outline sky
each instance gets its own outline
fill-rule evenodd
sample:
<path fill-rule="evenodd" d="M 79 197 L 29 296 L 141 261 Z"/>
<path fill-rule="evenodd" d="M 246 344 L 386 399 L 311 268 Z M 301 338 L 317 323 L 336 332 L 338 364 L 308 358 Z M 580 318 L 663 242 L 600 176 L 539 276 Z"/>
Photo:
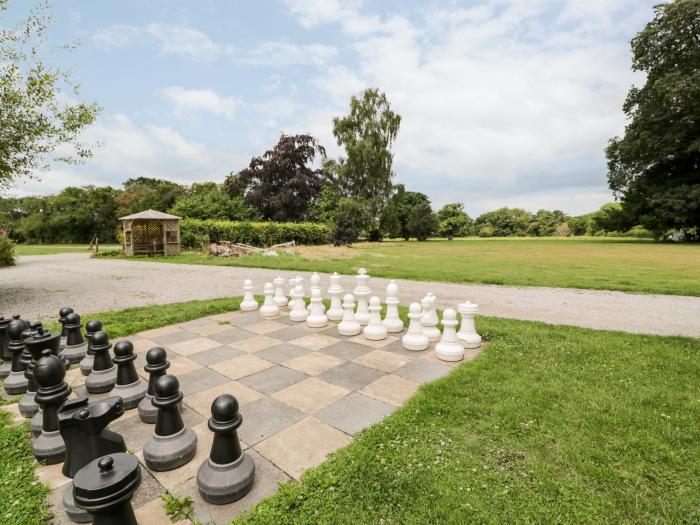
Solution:
<path fill-rule="evenodd" d="M 395 181 L 428 195 L 436 209 L 448 202 L 462 202 L 471 216 L 503 206 L 556 209 L 572 214 L 588 213 L 613 198 L 607 187 L 604 149 L 609 139 L 624 132 L 625 118 L 621 107 L 629 87 L 645 80 L 631 69 L 630 39 L 653 17 L 653 0 L 482 0 L 466 1 L 330 0 L 185 1 L 165 0 L 104 2 L 65 0 L 53 4 L 47 61 L 69 69 L 81 87 L 80 98 L 103 107 L 97 122 L 80 139 L 97 144 L 93 157 L 81 166 L 57 164 L 39 179 L 15 185 L 14 195 L 55 193 L 68 186 L 93 184 L 118 187 L 128 178 L 140 176 L 163 178 L 186 184 L 201 181 L 223 181 L 228 174 L 246 167 L 251 158 L 274 146 L 281 134 L 312 133 L 334 158 L 343 154 L 332 134 L 332 118 L 348 113 L 350 97 L 371 86 L 383 90 L 403 121 L 393 149 Z M 26 11 L 29 1 L 10 0 L 10 10 L 0 22 L 4 27 Z M 79 46 L 68 54 L 57 49 L 61 43 L 79 41 Z"/>

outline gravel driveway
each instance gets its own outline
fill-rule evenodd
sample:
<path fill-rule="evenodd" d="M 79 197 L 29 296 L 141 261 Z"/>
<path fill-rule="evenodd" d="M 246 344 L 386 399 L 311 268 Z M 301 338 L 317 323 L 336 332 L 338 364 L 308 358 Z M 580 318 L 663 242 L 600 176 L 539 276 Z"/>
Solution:
<path fill-rule="evenodd" d="M 142 262 L 125 260 L 93 259 L 86 253 L 63 254 L 17 257 L 17 266 L 0 269 L 0 316 L 20 313 L 27 319 L 54 319 L 62 306 L 71 306 L 80 314 L 131 307 L 240 295 L 243 278 L 253 278 L 257 293 L 261 293 L 263 284 L 277 275 L 288 277 L 296 274 L 305 275 L 307 289 L 309 273 L 246 268 Z M 700 336 L 700 297 L 630 294 L 622 292 L 536 287 L 514 287 L 490 285 L 468 285 L 398 280 L 402 303 L 417 301 L 429 290 L 438 295 L 438 307 L 445 308 L 467 299 L 479 304 L 483 314 L 503 317 L 595 328 L 664 335 Z M 376 294 L 383 298 L 387 279 L 371 278 L 370 285 Z M 341 283 L 349 292 L 354 286 L 354 278 L 344 275 Z M 328 278 L 323 275 L 322 285 L 327 288 Z"/>

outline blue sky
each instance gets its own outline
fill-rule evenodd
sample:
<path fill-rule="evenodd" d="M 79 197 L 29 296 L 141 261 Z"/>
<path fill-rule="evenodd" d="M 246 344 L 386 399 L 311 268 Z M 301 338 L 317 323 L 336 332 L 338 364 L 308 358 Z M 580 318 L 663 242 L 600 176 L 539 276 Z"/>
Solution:
<path fill-rule="evenodd" d="M 403 121 L 394 149 L 396 181 L 429 195 L 435 207 L 460 200 L 471 215 L 506 205 L 535 210 L 541 207 L 575 213 L 591 211 L 612 198 L 607 188 L 604 148 L 608 139 L 625 129 L 621 106 L 629 86 L 644 79 L 630 70 L 629 40 L 651 19 L 654 0 L 501 0 L 428 2 L 349 0 L 169 1 L 57 1 L 52 9 L 55 19 L 48 34 L 51 46 L 78 39 L 81 44 L 73 53 L 51 53 L 49 61 L 71 68 L 81 87 L 81 97 L 104 107 L 97 124 L 85 132 L 84 140 L 100 143 L 93 158 L 81 166 L 57 165 L 38 180 L 17 185 L 14 194 L 53 193 L 69 185 L 118 185 L 135 175 L 166 178 L 185 183 L 208 180 L 221 181 L 277 142 L 280 132 L 316 134 L 332 156 L 342 155 L 331 134 L 331 118 L 346 113 L 350 96 L 369 86 L 384 90 Z M 23 12 L 30 2 L 14 0 L 2 26 Z"/>

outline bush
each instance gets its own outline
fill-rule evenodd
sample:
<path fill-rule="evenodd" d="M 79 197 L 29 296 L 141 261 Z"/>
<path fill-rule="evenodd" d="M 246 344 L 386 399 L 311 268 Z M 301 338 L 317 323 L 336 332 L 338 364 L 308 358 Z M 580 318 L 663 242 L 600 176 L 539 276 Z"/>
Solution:
<path fill-rule="evenodd" d="M 409 213 L 407 227 L 410 235 L 415 236 L 418 241 L 425 241 L 429 237 L 435 233 L 439 225 L 437 214 L 433 212 L 429 203 L 422 202 L 416 205 Z"/>
<path fill-rule="evenodd" d="M 14 255 L 14 251 L 15 245 L 8 237 L 4 236 L 0 236 L 0 267 L 7 266 L 11 266 L 15 264 Z"/>
<path fill-rule="evenodd" d="M 367 210 L 362 204 L 356 200 L 347 198 L 343 198 L 339 202 L 336 215 L 335 230 L 333 234 L 333 240 L 335 245 L 349 244 L 357 241 L 363 226 L 367 221 Z"/>
<path fill-rule="evenodd" d="M 568 223 L 564 222 L 566 223 L 559 224 L 556 228 L 554 232 L 554 236 L 561 237 L 566 237 L 571 236 L 572 233 Z"/>
<path fill-rule="evenodd" d="M 299 223 L 259 222 L 212 220 L 184 219 L 181 223 L 181 241 L 183 246 L 187 248 L 196 248 L 201 245 L 201 241 L 206 237 L 212 242 L 226 241 L 237 242 L 262 247 L 293 241 L 300 244 L 310 245 L 328 243 L 330 238 L 330 230 L 325 224 L 311 223 Z"/>
<path fill-rule="evenodd" d="M 478 232 L 478 236 L 481 237 L 493 237 L 494 235 L 494 227 L 489 224 L 488 224 L 481 227 Z"/>

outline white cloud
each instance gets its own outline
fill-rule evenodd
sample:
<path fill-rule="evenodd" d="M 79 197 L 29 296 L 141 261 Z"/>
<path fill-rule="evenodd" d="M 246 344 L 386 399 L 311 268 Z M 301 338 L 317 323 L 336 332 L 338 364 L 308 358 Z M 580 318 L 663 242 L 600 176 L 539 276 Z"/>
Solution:
<path fill-rule="evenodd" d="M 359 0 L 284 0 L 289 9 L 297 18 L 300 24 L 306 28 L 312 28 L 322 24 L 337 22 L 357 15 L 360 4 Z"/>
<path fill-rule="evenodd" d="M 195 61 L 213 62 L 226 55 L 234 54 L 236 49 L 232 46 L 216 43 L 206 34 L 198 30 L 183 26 L 160 23 L 152 23 L 144 26 L 124 25 L 115 25 L 98 29 L 93 35 L 93 39 L 98 45 L 108 48 L 124 48 L 141 41 L 149 40 L 154 42 L 163 54 L 177 56 Z"/>
<path fill-rule="evenodd" d="M 294 65 L 322 65 L 335 58 L 338 50 L 332 46 L 318 44 L 298 45 L 290 42 L 280 41 L 265 41 L 259 43 L 248 52 L 241 54 L 239 61 L 246 64 L 273 67 L 280 67 Z"/>
<path fill-rule="evenodd" d="M 186 115 L 190 112 L 195 111 L 204 111 L 222 115 L 229 119 L 234 119 L 237 111 L 243 104 L 241 100 L 235 97 L 224 97 L 209 89 L 188 89 L 178 86 L 163 88 L 161 92 L 165 99 L 174 105 L 176 114 L 180 116 Z"/>

